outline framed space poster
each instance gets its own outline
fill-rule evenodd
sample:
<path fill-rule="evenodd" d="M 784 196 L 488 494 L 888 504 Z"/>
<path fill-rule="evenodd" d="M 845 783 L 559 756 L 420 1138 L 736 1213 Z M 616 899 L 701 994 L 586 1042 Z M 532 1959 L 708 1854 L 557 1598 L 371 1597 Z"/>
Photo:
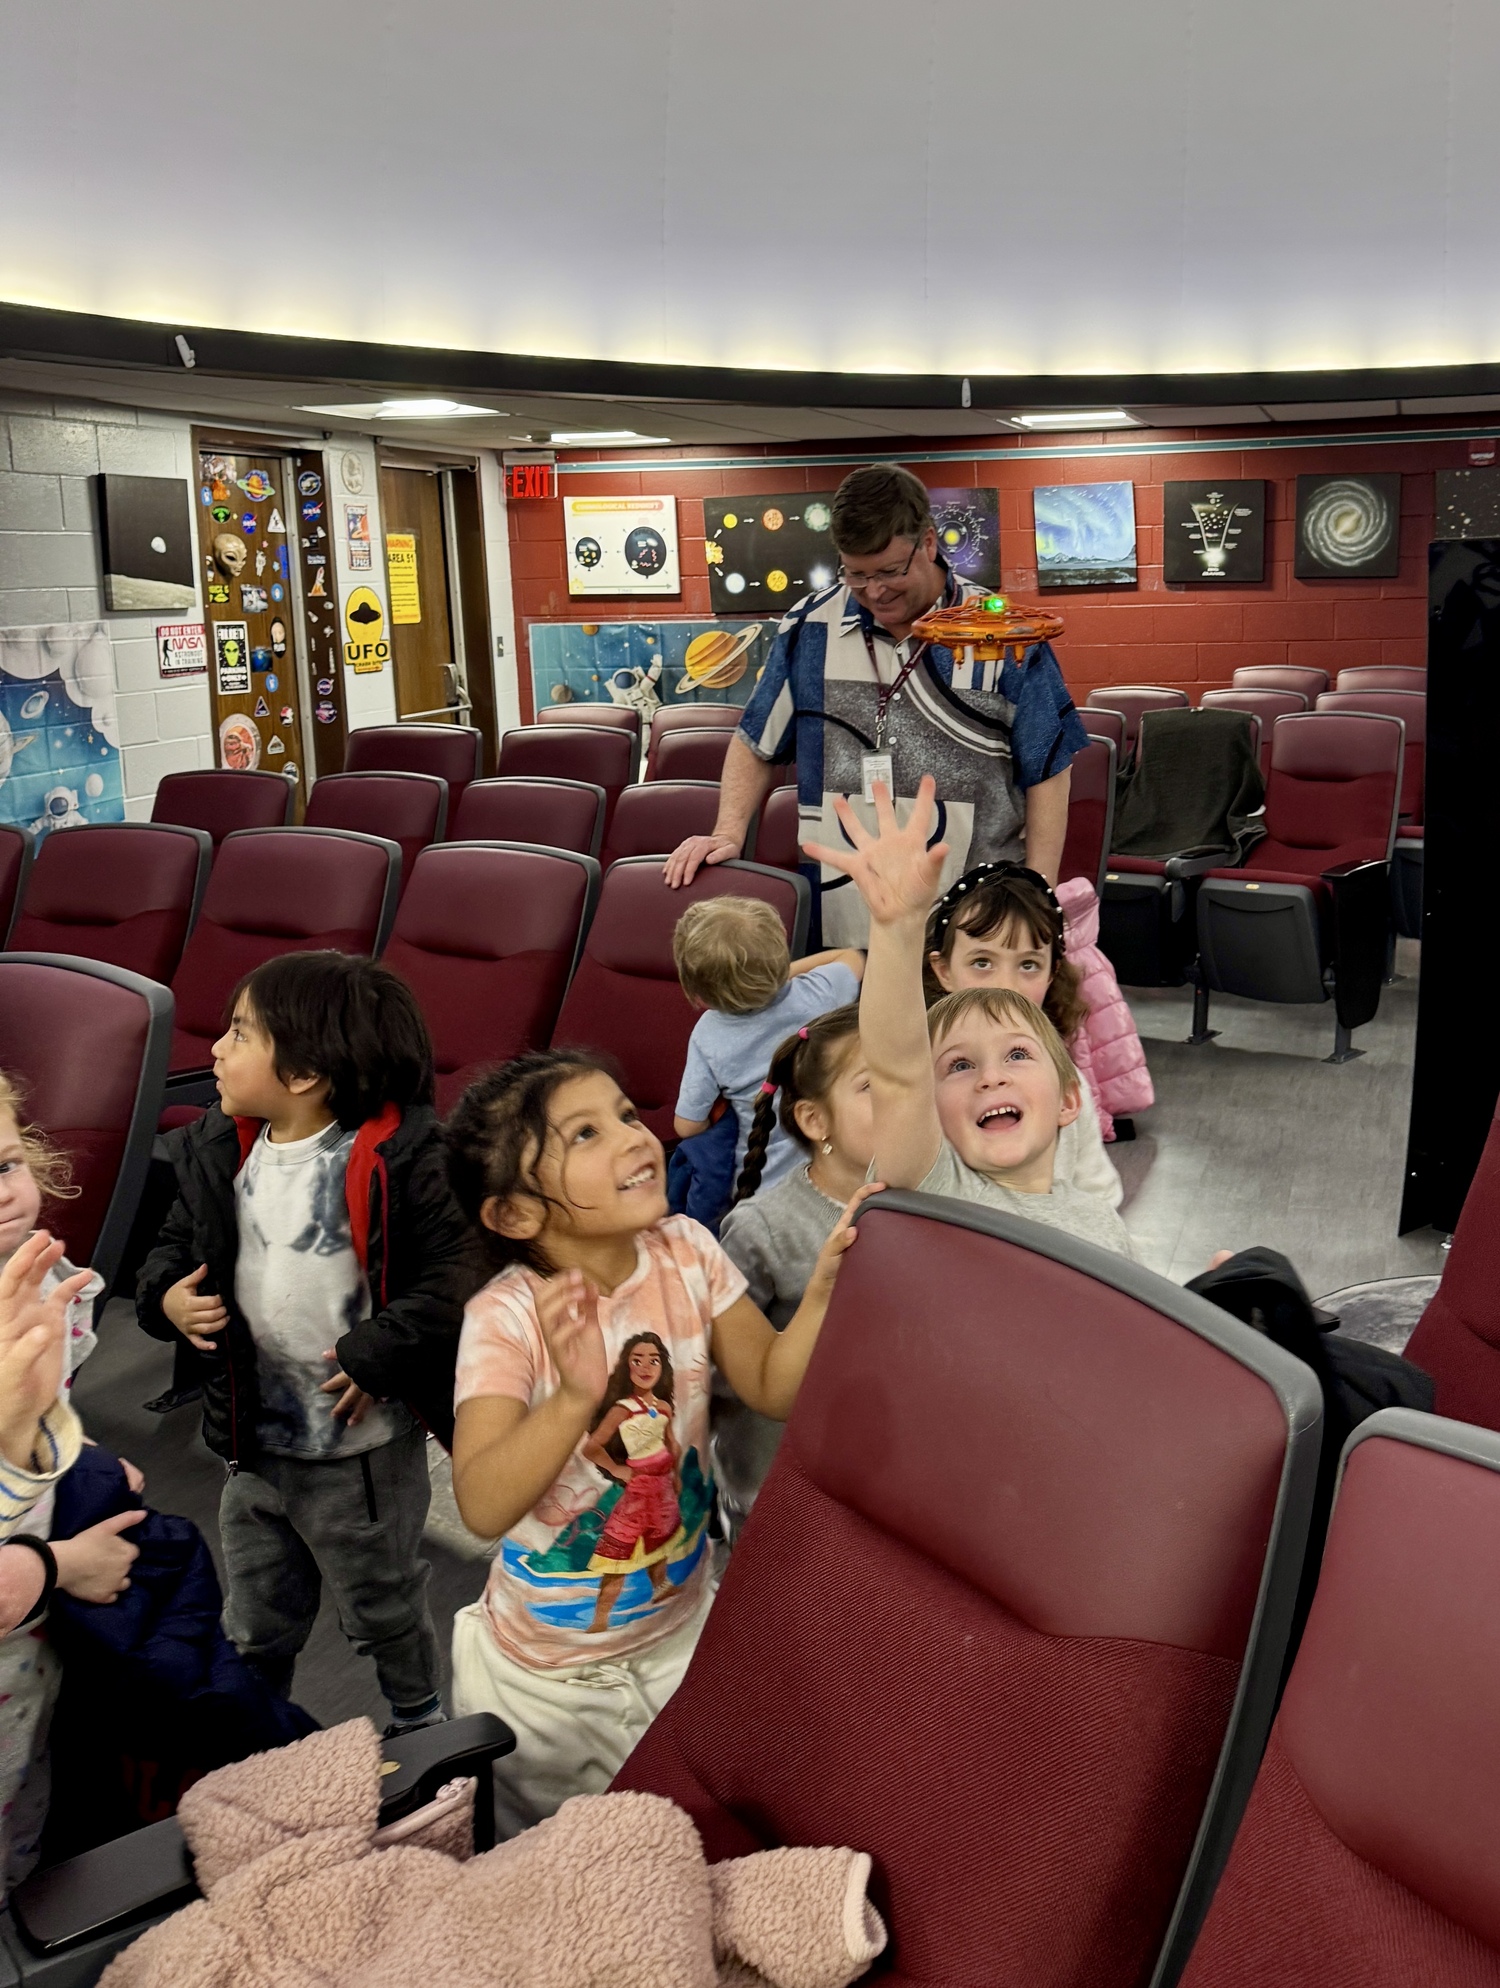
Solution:
<path fill-rule="evenodd" d="M 704 500 L 705 551 L 710 583 L 710 603 L 716 614 L 781 614 L 800 597 L 833 585 L 839 560 L 830 536 L 833 492 L 795 492 L 787 494 L 730 496 Z"/>
<path fill-rule="evenodd" d="M 569 593 L 573 595 L 677 595 L 680 591 L 679 555 L 675 496 L 564 496 L 563 505 Z"/>
<path fill-rule="evenodd" d="M 992 488 L 931 489 L 930 495 L 940 554 L 960 578 L 994 591 L 1001 585 L 998 514 L 998 489 Z"/>
<path fill-rule="evenodd" d="M 197 607 L 191 506 L 187 484 L 179 478 L 105 474 L 97 478 L 105 610 L 113 612 L 184 610 Z"/>
<path fill-rule="evenodd" d="M 1138 582 L 1133 485 L 1127 482 L 1038 486 L 1033 492 L 1038 587 L 1042 590 L 1094 586 L 1133 586 Z"/>
<path fill-rule="evenodd" d="M 1164 488 L 1163 579 L 1169 585 L 1205 582 L 1256 583 L 1264 581 L 1265 482 L 1258 479 L 1209 482 L 1166 481 Z"/>
<path fill-rule="evenodd" d="M 1434 539 L 1446 541 L 1500 537 L 1500 467 L 1472 467 L 1465 469 L 1437 469 Z"/>
<path fill-rule="evenodd" d="M 647 722 L 658 708 L 707 703 L 743 706 L 766 662 L 776 630 L 775 617 L 763 621 L 679 620 L 596 624 L 531 622 L 528 626 L 534 708 L 579 703 L 610 703 L 637 710 Z"/>
<path fill-rule="evenodd" d="M 1294 573 L 1298 579 L 1395 577 L 1399 569 L 1400 472 L 1298 476 Z"/>

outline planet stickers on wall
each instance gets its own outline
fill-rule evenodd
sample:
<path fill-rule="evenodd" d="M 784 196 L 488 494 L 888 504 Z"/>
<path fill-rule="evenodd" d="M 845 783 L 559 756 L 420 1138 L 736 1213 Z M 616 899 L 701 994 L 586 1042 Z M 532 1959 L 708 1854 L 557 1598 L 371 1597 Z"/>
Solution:
<path fill-rule="evenodd" d="M 1298 476 L 1294 573 L 1298 579 L 1395 577 L 1399 570 L 1400 472 Z"/>
<path fill-rule="evenodd" d="M 782 495 L 751 495 L 704 500 L 705 551 L 709 574 L 711 605 L 716 613 L 780 612 L 806 593 L 834 585 L 839 561 L 830 536 L 833 494 L 796 492 Z"/>
<path fill-rule="evenodd" d="M 275 490 L 268 476 L 262 470 L 254 469 L 245 476 L 236 480 L 238 487 L 254 503 L 262 502 L 275 495 Z"/>

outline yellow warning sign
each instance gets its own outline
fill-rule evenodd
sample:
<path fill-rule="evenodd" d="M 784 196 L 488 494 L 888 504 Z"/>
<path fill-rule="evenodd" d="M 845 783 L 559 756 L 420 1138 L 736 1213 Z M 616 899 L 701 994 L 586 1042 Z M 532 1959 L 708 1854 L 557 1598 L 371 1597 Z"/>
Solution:
<path fill-rule="evenodd" d="M 391 652 L 385 637 L 384 611 L 379 598 L 371 588 L 362 586 L 355 589 L 345 602 L 344 619 L 346 638 L 344 649 L 345 661 L 356 674 L 380 673 L 384 668 Z"/>
<path fill-rule="evenodd" d="M 387 573 L 393 625 L 417 624 L 422 620 L 417 563 L 417 535 L 413 532 L 386 532 Z"/>

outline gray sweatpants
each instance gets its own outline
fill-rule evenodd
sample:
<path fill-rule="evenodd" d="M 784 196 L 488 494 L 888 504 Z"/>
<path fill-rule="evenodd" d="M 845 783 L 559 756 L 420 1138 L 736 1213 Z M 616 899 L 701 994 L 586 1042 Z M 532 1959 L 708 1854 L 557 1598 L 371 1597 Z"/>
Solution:
<path fill-rule="evenodd" d="M 419 1553 L 431 1495 L 424 1430 L 415 1428 L 378 1448 L 340 1460 L 307 1460 L 261 1452 L 254 1465 L 228 1477 L 221 1499 L 220 1526 L 227 1578 L 224 1628 L 241 1653 L 274 1675 L 284 1664 L 286 1676 L 312 1631 L 325 1579 L 336 1601 L 342 1630 L 359 1652 L 373 1657 L 382 1691 L 394 1709 L 410 1710 L 434 1699 L 442 1689 L 438 1646 L 425 1595 L 430 1569 Z"/>

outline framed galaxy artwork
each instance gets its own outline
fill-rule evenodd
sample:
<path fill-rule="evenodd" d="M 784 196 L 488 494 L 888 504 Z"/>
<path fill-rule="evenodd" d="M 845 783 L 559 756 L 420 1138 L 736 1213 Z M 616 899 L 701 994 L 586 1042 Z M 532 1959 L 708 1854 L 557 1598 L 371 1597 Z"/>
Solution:
<path fill-rule="evenodd" d="M 1262 479 L 1206 482 L 1167 481 L 1164 486 L 1163 578 L 1167 584 L 1228 583 L 1258 583 L 1264 580 L 1265 484 Z"/>
<path fill-rule="evenodd" d="M 1040 486 L 1033 491 L 1038 586 L 1041 590 L 1098 586 L 1133 586 L 1138 582 L 1133 487 L 1129 482 Z"/>
<path fill-rule="evenodd" d="M 197 606 L 192 516 L 187 485 L 177 478 L 106 474 L 97 478 L 102 553 L 104 606 L 111 612 L 178 610 Z"/>
<path fill-rule="evenodd" d="M 681 591 L 675 495 L 563 497 L 563 507 L 569 594 L 574 595 L 676 595 Z"/>
<path fill-rule="evenodd" d="M 1437 469 L 1436 474 L 1436 509 L 1434 538 L 1446 542 L 1500 537 L 1500 466 L 1461 469 Z"/>
<path fill-rule="evenodd" d="M 779 616 L 800 597 L 834 584 L 839 560 L 831 538 L 833 492 L 797 492 L 780 495 L 729 496 L 704 500 L 705 550 L 710 586 L 710 604 L 716 614 Z"/>
<path fill-rule="evenodd" d="M 933 489 L 930 494 L 940 553 L 960 578 L 994 591 L 1001 585 L 998 515 L 998 490 L 993 488 Z"/>
<path fill-rule="evenodd" d="M 1298 475 L 1294 575 L 1299 579 L 1395 577 L 1399 569 L 1400 472 L 1328 475 Z"/>

